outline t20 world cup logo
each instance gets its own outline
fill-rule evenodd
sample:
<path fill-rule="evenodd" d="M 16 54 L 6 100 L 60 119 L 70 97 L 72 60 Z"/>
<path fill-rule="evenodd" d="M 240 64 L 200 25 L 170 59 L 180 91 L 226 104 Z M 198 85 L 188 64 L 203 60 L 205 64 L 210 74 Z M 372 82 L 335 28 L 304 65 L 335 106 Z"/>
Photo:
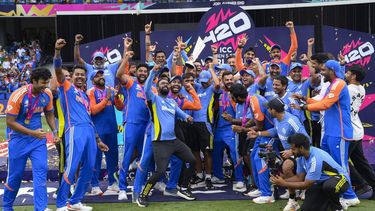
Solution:
<path fill-rule="evenodd" d="M 233 54 L 237 47 L 237 41 L 244 36 L 248 35 L 253 32 L 255 27 L 251 18 L 248 13 L 241 8 L 237 6 L 231 5 L 220 5 L 212 8 L 204 14 L 200 21 L 199 34 L 194 50 L 192 55 L 194 59 L 198 58 L 204 49 L 213 45 L 218 48 L 219 59 L 222 59 L 229 54 Z"/>

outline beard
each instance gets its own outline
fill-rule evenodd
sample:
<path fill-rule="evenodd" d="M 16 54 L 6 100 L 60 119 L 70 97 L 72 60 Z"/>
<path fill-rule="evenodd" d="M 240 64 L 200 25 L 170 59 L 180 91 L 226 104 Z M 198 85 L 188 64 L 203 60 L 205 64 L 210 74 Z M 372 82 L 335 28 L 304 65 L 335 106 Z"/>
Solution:
<path fill-rule="evenodd" d="M 138 76 L 136 77 L 139 83 L 144 83 L 146 81 L 147 77 L 145 77 L 142 75 L 143 76 Z"/>
<path fill-rule="evenodd" d="M 161 93 L 159 94 L 164 96 L 168 95 L 169 91 L 168 87 L 163 87 L 158 90 L 158 92 Z"/>

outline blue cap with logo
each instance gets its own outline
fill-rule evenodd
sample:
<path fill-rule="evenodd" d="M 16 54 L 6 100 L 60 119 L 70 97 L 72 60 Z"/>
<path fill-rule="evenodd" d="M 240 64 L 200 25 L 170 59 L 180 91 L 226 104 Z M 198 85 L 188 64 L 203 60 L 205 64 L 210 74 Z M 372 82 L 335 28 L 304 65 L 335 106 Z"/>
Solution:
<path fill-rule="evenodd" d="M 207 83 L 211 78 L 212 77 L 210 72 L 208 71 L 202 71 L 199 75 L 199 81 L 202 82 Z"/>
<path fill-rule="evenodd" d="M 105 56 L 102 52 L 98 51 L 94 53 L 93 57 L 94 59 L 98 57 L 103 58 L 101 59 L 105 59 Z"/>
<path fill-rule="evenodd" d="M 215 66 L 215 69 L 216 71 L 225 70 L 232 72 L 232 67 L 228 64 L 222 64 Z"/>
<path fill-rule="evenodd" d="M 256 78 L 256 74 L 250 69 L 248 69 L 244 70 L 246 69 L 240 71 L 240 75 L 243 76 L 244 74 L 248 74 L 252 76 L 254 78 Z"/>
<path fill-rule="evenodd" d="M 325 67 L 329 69 L 334 71 L 336 75 L 336 77 L 341 78 L 339 79 L 344 79 L 345 77 L 344 78 L 345 67 L 341 67 L 340 63 L 338 61 L 334 60 L 329 60 L 325 63 Z"/>
<path fill-rule="evenodd" d="M 93 80 L 95 76 L 99 73 L 104 74 L 104 71 L 102 70 L 96 70 L 93 72 L 92 73 L 90 77 L 90 80 Z"/>

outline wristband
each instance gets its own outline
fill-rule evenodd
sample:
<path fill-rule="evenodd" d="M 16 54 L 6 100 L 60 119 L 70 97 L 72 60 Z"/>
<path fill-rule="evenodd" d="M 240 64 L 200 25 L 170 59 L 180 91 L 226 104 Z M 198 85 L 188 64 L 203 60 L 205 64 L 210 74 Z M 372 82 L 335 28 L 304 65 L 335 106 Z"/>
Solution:
<path fill-rule="evenodd" d="M 56 129 L 54 130 L 53 131 L 54 134 L 58 132 L 58 130 Z"/>
<path fill-rule="evenodd" d="M 59 58 L 55 58 L 53 59 L 54 67 L 55 68 L 61 68 L 62 66 L 62 61 L 61 57 Z"/>
<path fill-rule="evenodd" d="M 261 136 L 261 131 L 258 131 L 258 136 Z"/>

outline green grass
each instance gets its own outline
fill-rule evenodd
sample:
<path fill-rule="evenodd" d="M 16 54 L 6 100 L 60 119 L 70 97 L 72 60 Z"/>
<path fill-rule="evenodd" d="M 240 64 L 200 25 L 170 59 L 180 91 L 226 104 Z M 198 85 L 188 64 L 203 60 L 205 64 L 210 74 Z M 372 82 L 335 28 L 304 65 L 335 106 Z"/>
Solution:
<path fill-rule="evenodd" d="M 237 210 L 266 211 L 278 211 L 283 209 L 287 201 L 285 200 L 278 201 L 273 204 L 258 205 L 246 200 L 224 200 L 222 201 L 205 201 L 183 202 L 151 202 L 148 208 L 139 208 L 136 204 L 126 203 L 116 203 L 94 204 L 90 204 L 88 205 L 93 206 L 94 210 L 101 211 L 105 211 L 140 210 L 161 210 L 165 211 L 188 210 L 221 211 L 228 210 L 233 211 Z M 375 201 L 361 200 L 361 204 L 356 207 L 352 207 L 348 210 L 353 211 L 368 211 L 375 210 Z M 15 207 L 15 211 L 26 211 L 34 209 L 32 206 L 18 206 L 20 207 Z M 48 206 L 52 209 L 56 209 L 56 206 Z"/>
<path fill-rule="evenodd" d="M 3 117 L 1 118 L 0 119 L 0 142 L 5 141 L 6 139 L 6 119 L 7 118 Z M 42 118 L 42 125 L 44 130 L 48 132 L 50 132 L 50 129 L 48 125 L 44 116 Z"/>

